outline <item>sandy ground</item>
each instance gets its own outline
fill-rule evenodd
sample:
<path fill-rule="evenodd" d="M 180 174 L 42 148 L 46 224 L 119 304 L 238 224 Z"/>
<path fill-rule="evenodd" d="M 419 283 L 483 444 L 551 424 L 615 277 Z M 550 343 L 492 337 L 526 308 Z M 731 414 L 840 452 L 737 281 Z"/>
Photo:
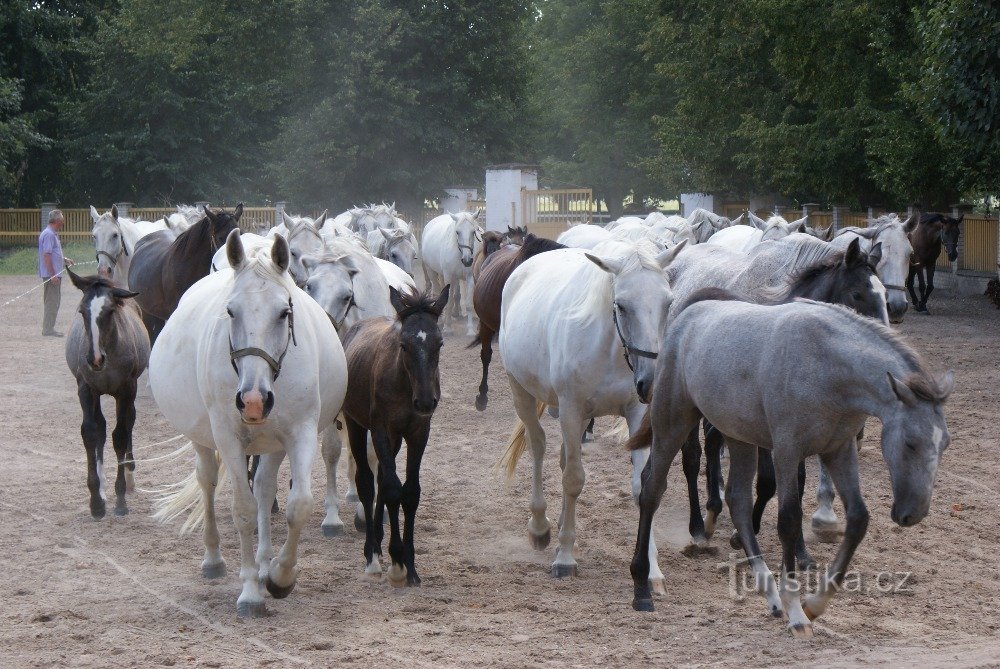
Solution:
<path fill-rule="evenodd" d="M 638 516 L 628 493 L 629 458 L 606 438 L 585 447 L 586 487 L 579 501 L 579 578 L 555 581 L 548 574 L 553 551 L 535 552 L 527 541 L 529 468 L 525 460 L 508 488 L 493 469 L 512 424 L 513 414 L 506 382 L 495 359 L 490 406 L 481 414 L 472 407 L 479 371 L 478 353 L 465 350 L 465 336 L 450 337 L 442 361 L 443 394 L 423 469 L 423 498 L 417 521 L 417 552 L 423 588 L 398 590 L 362 579 L 362 536 L 354 532 L 330 540 L 320 534 L 322 475 L 318 461 L 315 470 L 316 509 L 302 543 L 300 582 L 287 600 L 268 600 L 270 617 L 243 623 L 235 617 L 237 540 L 223 492 L 220 528 L 230 576 L 211 583 L 200 578 L 201 539 L 153 522 L 150 488 L 178 480 L 190 471 L 190 461 L 139 463 L 129 516 L 93 521 L 89 515 L 75 385 L 63 361 L 63 340 L 40 337 L 41 292 L 0 309 L 4 417 L 0 445 L 6 457 L 0 472 L 0 545 L 8 573 L 0 631 L 0 667 L 309 666 L 487 666 L 789 665 L 832 666 L 859 665 L 1000 666 L 1000 575 L 996 554 L 1000 532 L 997 399 L 1000 314 L 982 298 L 954 298 L 939 290 L 931 301 L 932 317 L 909 314 L 901 329 L 935 368 L 955 368 L 958 385 L 947 410 L 953 441 L 943 460 L 930 517 L 906 531 L 890 523 L 888 477 L 877 445 L 878 427 L 871 424 L 861 459 L 863 485 L 872 515 L 870 530 L 854 561 L 860 588 L 836 598 L 810 641 L 793 641 L 781 622 L 768 617 L 762 597 L 733 595 L 725 568 L 731 524 L 724 514 L 715 541 L 719 554 L 685 557 L 687 507 L 680 466 L 675 467 L 656 528 L 668 591 L 652 614 L 633 613 L 628 569 Z M 165 454 L 176 443 L 144 447 L 174 436 L 144 386 L 140 393 L 135 440 L 139 459 Z M 560 493 L 556 423 L 547 417 L 546 488 L 550 518 L 557 518 Z M 779 568 L 772 503 L 761 542 L 773 569 Z M 33 278 L 0 279 L 0 303 L 33 286 Z M 58 328 L 68 330 L 79 294 L 66 286 Z M 810 548 L 820 561 L 831 559 L 835 545 L 819 543 L 809 534 Z M 891 588 L 884 574 L 910 574 L 901 593 L 879 591 Z M 284 539 L 284 517 L 277 516 L 276 540 Z M 350 524 L 350 510 L 342 504 L 341 516 Z M 806 513 L 812 509 L 812 475 Z"/>

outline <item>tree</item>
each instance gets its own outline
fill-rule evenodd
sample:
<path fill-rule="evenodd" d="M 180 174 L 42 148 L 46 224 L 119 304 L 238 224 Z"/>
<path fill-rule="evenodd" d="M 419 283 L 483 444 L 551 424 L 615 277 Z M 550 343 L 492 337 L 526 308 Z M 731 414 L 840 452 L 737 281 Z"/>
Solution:
<path fill-rule="evenodd" d="M 408 207 L 439 195 L 442 188 L 461 183 L 480 183 L 484 164 L 518 159 L 526 106 L 526 72 L 524 30 L 530 5 L 522 0 L 432 2 L 369 0 L 347 3 L 330 3 L 314 0 L 303 4 L 301 61 L 307 65 L 296 75 L 303 93 L 281 123 L 281 132 L 271 148 L 279 156 L 272 173 L 284 196 L 304 205 L 333 203 L 335 207 L 380 199 L 395 200 Z"/>

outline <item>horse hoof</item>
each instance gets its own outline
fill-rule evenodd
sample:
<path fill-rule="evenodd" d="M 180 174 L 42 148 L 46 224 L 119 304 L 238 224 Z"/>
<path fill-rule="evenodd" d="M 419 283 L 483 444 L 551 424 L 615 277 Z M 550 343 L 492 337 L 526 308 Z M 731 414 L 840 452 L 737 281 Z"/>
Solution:
<path fill-rule="evenodd" d="M 360 502 L 358 495 L 355 493 L 348 493 L 345 500 L 348 505 L 356 505 Z"/>
<path fill-rule="evenodd" d="M 738 531 L 734 530 L 730 537 L 729 542 L 732 549 L 738 550 L 742 549 L 742 544 L 740 540 Z"/>
<path fill-rule="evenodd" d="M 545 533 L 541 535 L 536 535 L 529 532 L 529 539 L 534 550 L 543 550 L 547 548 L 551 539 L 551 529 L 545 531 Z"/>
<path fill-rule="evenodd" d="M 267 610 L 264 602 L 241 602 L 237 601 L 237 616 L 240 618 L 257 618 L 267 616 Z"/>
<path fill-rule="evenodd" d="M 208 579 L 216 579 L 224 577 L 226 574 L 226 566 L 225 562 L 218 562 L 220 563 L 206 564 L 202 565 L 201 570 L 203 578 Z"/>
<path fill-rule="evenodd" d="M 475 400 L 475 406 L 478 411 L 484 411 L 487 406 L 488 402 L 488 398 L 484 395 L 478 395 Z"/>
<path fill-rule="evenodd" d="M 666 596 L 665 579 L 661 578 L 655 579 L 649 579 L 649 583 L 653 594 L 660 596 Z"/>
<path fill-rule="evenodd" d="M 550 417 L 557 419 L 559 418 L 559 407 L 550 405 L 547 407 L 547 411 Z"/>
<path fill-rule="evenodd" d="M 798 568 L 805 571 L 813 570 L 817 568 L 817 562 L 807 553 L 797 556 L 796 560 Z"/>
<path fill-rule="evenodd" d="M 421 587 L 421 579 L 416 573 L 412 573 L 407 576 L 407 583 L 406 583 L 408 587 Z"/>
<path fill-rule="evenodd" d="M 274 599 L 282 599 L 288 596 L 292 591 L 295 585 L 295 580 L 289 586 L 281 586 L 277 584 L 268 576 L 265 581 L 265 587 Z"/>
<path fill-rule="evenodd" d="M 345 533 L 343 524 L 338 525 L 321 525 L 323 536 L 328 537 L 334 537 L 341 536 Z"/>
<path fill-rule="evenodd" d="M 635 598 L 632 605 L 634 610 L 638 612 L 653 612 L 655 609 L 652 598 Z"/>
<path fill-rule="evenodd" d="M 706 539 L 710 539 L 714 534 L 716 527 L 718 515 L 718 512 L 712 510 L 708 510 L 706 515 L 705 526 L 705 533 Z"/>
<path fill-rule="evenodd" d="M 812 624 L 794 624 L 789 626 L 789 628 L 794 638 L 811 638 L 813 634 Z"/>
<path fill-rule="evenodd" d="M 803 611 L 808 619 L 811 621 L 819 617 L 820 613 L 815 613 L 811 610 L 808 600 L 803 605 Z"/>
<path fill-rule="evenodd" d="M 577 565 L 573 564 L 572 565 L 560 564 L 553 564 L 551 568 L 551 573 L 552 577 L 556 578 L 577 577 Z"/>
<path fill-rule="evenodd" d="M 771 617 L 776 618 L 774 619 L 779 619 L 783 618 L 784 614 L 783 610 L 780 606 L 776 605 L 772 605 L 770 612 Z"/>
<path fill-rule="evenodd" d="M 97 502 L 91 502 L 90 509 L 91 514 L 94 519 L 99 520 L 104 518 L 106 514 L 106 506 L 105 501 L 101 500 Z"/>
<path fill-rule="evenodd" d="M 124 503 L 116 504 L 114 511 L 114 515 L 119 517 L 128 515 L 129 512 L 127 507 Z"/>

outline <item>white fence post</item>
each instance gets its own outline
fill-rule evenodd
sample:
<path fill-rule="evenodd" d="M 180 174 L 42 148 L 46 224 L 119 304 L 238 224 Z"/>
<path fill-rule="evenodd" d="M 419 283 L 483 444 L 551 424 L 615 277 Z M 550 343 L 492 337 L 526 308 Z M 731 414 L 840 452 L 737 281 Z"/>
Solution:
<path fill-rule="evenodd" d="M 129 215 L 130 206 L 134 203 L 126 202 L 117 202 L 119 203 L 114 203 L 120 217 L 126 218 L 130 218 Z"/>

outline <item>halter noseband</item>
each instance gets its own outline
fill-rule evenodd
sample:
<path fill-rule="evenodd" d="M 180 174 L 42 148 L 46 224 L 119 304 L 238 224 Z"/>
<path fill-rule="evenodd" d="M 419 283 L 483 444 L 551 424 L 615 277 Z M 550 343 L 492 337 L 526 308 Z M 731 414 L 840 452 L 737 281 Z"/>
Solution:
<path fill-rule="evenodd" d="M 652 352 L 637 348 L 630 343 L 622 332 L 617 315 L 617 308 L 613 306 L 612 311 L 613 320 L 622 346 L 624 350 L 624 357 L 627 365 L 634 375 L 635 370 L 630 358 L 630 354 L 649 359 L 657 359 L 658 353 Z"/>
<path fill-rule="evenodd" d="M 276 380 L 280 373 L 282 364 L 289 348 L 289 343 L 297 346 L 294 330 L 294 313 L 292 300 L 289 296 L 288 305 L 289 309 L 288 320 L 288 330 L 289 336 L 284 349 L 276 361 L 267 351 L 257 347 L 247 347 L 237 350 L 233 346 L 231 336 L 229 340 L 230 358 L 234 371 L 239 374 L 236 362 L 239 358 L 250 357 L 258 357 L 264 360 L 272 370 L 272 381 Z"/>
<path fill-rule="evenodd" d="M 112 255 L 106 251 L 102 250 L 98 250 L 96 253 L 96 260 L 99 262 L 102 255 L 107 257 L 109 260 L 113 269 L 116 266 L 119 259 L 122 255 L 129 256 L 128 250 L 124 240 L 124 236 L 122 232 L 120 224 L 116 222 L 116 226 L 118 230 L 119 238 L 121 245 L 121 249 L 116 255 Z"/>

